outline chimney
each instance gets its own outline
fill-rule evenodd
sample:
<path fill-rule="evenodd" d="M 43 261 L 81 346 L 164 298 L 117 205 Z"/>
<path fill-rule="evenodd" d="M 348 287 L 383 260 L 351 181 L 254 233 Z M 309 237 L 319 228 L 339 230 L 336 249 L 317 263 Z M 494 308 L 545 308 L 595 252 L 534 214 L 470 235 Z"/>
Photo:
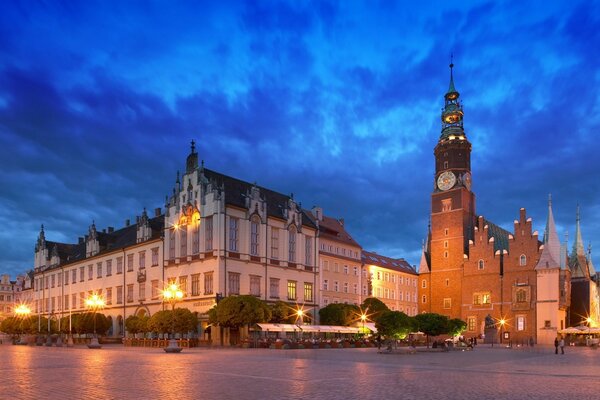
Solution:
<path fill-rule="evenodd" d="M 131 226 L 130 225 L 130 221 L 131 220 L 127 219 L 125 221 L 125 227 Z"/>
<path fill-rule="evenodd" d="M 108 233 L 113 233 L 114 231 L 114 227 L 109 226 L 108 229 Z"/>
<path fill-rule="evenodd" d="M 159 217 L 161 214 L 161 208 L 159 207 L 157 208 L 155 208 L 155 217 Z"/>
<path fill-rule="evenodd" d="M 78 239 L 78 243 L 80 244 L 84 243 L 84 239 L 83 237 L 79 237 Z"/>
<path fill-rule="evenodd" d="M 323 220 L 323 210 L 321 207 L 313 206 L 313 209 L 312 207 L 311 212 L 318 222 Z"/>

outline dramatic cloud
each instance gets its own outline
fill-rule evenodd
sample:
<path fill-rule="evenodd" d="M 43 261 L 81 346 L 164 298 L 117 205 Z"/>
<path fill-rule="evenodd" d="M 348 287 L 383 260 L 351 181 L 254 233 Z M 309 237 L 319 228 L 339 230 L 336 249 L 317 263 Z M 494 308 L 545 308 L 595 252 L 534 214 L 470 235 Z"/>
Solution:
<path fill-rule="evenodd" d="M 160 207 L 173 186 L 178 168 L 182 170 L 190 139 L 197 139 L 201 157 L 209 168 L 286 193 L 293 193 L 305 208 L 320 204 L 330 216 L 346 219 L 346 226 L 364 248 L 417 263 L 427 227 L 433 178 L 433 149 L 440 134 L 440 111 L 448 84 L 450 52 L 455 52 L 455 82 L 464 103 L 466 132 L 473 145 L 473 187 L 477 197 L 477 212 L 510 230 L 520 207 L 525 207 L 540 232 L 545 226 L 547 193 L 552 193 L 555 214 L 561 233 L 573 233 L 576 204 L 581 204 L 583 239 L 599 246 L 600 180 L 595 176 L 600 167 L 594 144 L 600 128 L 600 30 L 600 7 L 593 2 L 505 4 L 493 2 L 456 3 L 434 2 L 407 8 L 403 2 L 219 2 L 97 2 L 10 3 L 0 14 L 0 219 L 0 257 L 4 272 L 14 275 L 32 267 L 34 242 L 43 222 L 48 240 L 75 242 L 94 220 L 99 227 L 120 226 L 146 208 Z"/>

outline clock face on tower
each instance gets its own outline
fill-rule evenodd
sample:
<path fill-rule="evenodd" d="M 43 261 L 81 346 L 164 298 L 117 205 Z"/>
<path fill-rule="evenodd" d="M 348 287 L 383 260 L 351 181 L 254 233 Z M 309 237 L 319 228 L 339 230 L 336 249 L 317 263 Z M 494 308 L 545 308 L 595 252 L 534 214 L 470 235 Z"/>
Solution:
<path fill-rule="evenodd" d="M 440 190 L 445 191 L 450 189 L 455 185 L 456 181 L 456 177 L 453 172 L 449 171 L 447 171 L 441 174 L 440 174 L 437 180 L 437 185 Z"/>

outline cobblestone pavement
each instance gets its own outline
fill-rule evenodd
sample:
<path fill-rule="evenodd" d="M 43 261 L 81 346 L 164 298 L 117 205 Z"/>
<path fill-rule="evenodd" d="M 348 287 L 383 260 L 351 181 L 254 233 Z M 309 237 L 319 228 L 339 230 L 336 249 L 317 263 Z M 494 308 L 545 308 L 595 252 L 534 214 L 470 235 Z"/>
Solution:
<path fill-rule="evenodd" d="M 0 349 L 0 399 L 178 399 L 375 399 L 554 399 L 598 399 L 600 388 L 596 382 L 600 376 L 600 352 L 585 348 L 566 348 L 566 355 L 555 355 L 553 348 L 506 349 L 477 347 L 474 351 L 462 352 L 402 354 L 380 354 L 374 349 L 269 350 L 265 349 L 185 349 L 181 354 L 166 354 L 160 349 L 128 348 L 106 345 L 100 351 L 77 347 L 73 349 L 2 345 Z"/>

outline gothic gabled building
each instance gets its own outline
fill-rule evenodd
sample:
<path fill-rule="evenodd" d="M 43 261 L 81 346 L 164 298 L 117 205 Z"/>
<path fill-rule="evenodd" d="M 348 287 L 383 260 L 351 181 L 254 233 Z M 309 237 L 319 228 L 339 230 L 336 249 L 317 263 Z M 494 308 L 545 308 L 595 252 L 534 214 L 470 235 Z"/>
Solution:
<path fill-rule="evenodd" d="M 430 231 L 420 264 L 419 307 L 420 312 L 434 312 L 467 321 L 467 336 L 505 334 L 506 339 L 524 341 L 536 336 L 536 317 L 537 273 L 535 269 L 544 247 L 524 209 L 520 210 L 511 233 L 476 213 L 475 195 L 472 189 L 471 162 L 471 145 L 464 130 L 463 121 L 464 112 L 454 83 L 451 63 L 449 88 L 444 97 L 445 104 L 441 115 L 442 131 L 434 150 L 435 170 L 431 202 Z M 499 340 L 495 336 L 485 340 Z"/>
<path fill-rule="evenodd" d="M 591 248 L 586 255 L 582 236 L 580 222 L 580 211 L 578 206 L 577 210 L 575 240 L 568 262 L 571 273 L 572 296 L 569 317 L 569 326 L 587 325 L 596 326 L 600 323 L 599 286 L 599 280 L 591 259 Z"/>

